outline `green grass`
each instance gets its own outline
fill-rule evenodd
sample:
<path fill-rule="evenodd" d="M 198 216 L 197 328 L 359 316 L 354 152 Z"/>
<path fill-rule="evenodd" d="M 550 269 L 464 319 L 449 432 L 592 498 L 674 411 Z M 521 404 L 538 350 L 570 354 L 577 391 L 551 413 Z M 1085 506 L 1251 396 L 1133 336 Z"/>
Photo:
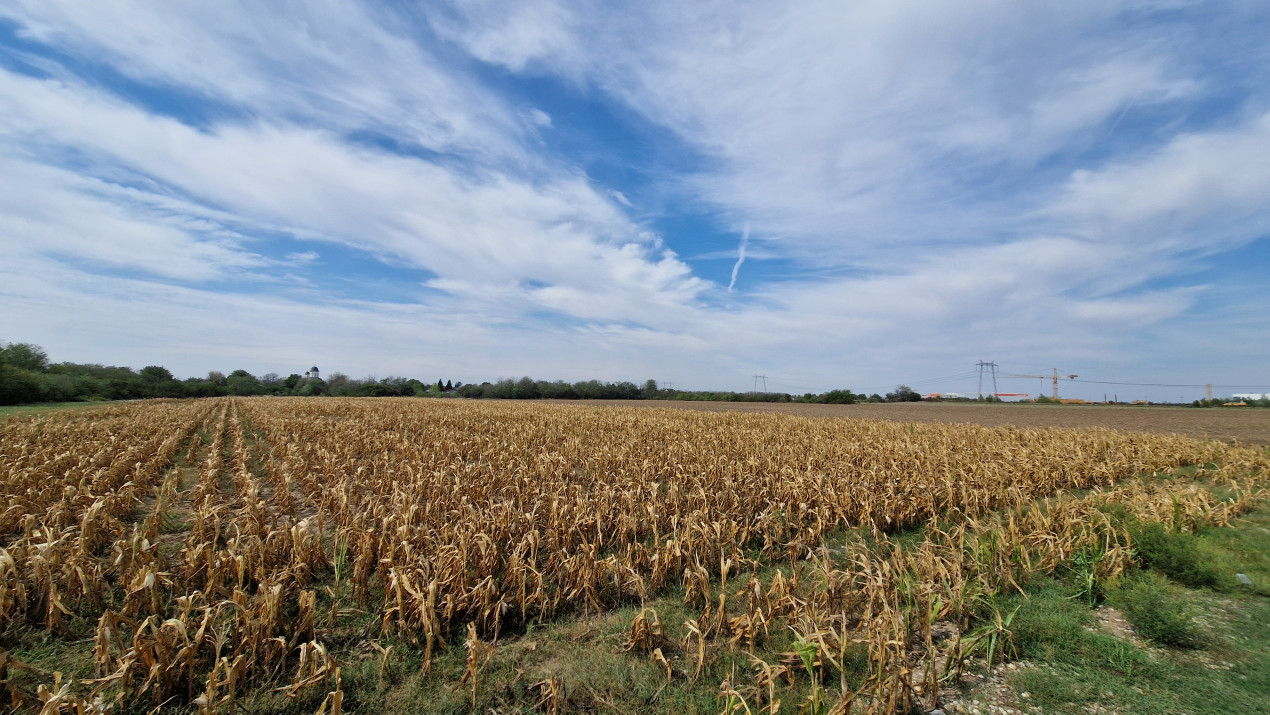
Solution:
<path fill-rule="evenodd" d="M 1180 584 L 1193 587 L 1214 587 L 1222 580 L 1220 566 L 1200 553 L 1200 539 L 1195 534 L 1167 530 L 1162 523 L 1138 524 L 1131 531 L 1135 556 L 1145 566 L 1161 573 Z"/>
<path fill-rule="evenodd" d="M 1035 666 L 1013 672 L 1006 680 L 1020 697 L 1009 705 L 1035 704 L 1045 712 L 1069 713 L 1087 712 L 1092 705 L 1122 713 L 1270 713 L 1270 598 L 1265 587 L 1270 575 L 1270 508 L 1263 508 L 1235 521 L 1230 528 L 1207 528 L 1197 535 L 1181 534 L 1190 542 L 1173 542 L 1167 553 L 1201 554 L 1200 564 L 1219 579 L 1207 587 L 1185 586 L 1156 569 L 1135 572 L 1107 590 L 1107 604 L 1121 608 L 1144 641 L 1139 644 L 1101 627 L 1096 611 L 1071 595 L 1079 593 L 1079 585 L 1070 580 L 1041 579 L 1028 583 L 1028 596 L 1015 595 L 1006 599 L 1005 607 L 1021 607 L 1012 627 L 1020 658 Z M 1163 562 L 1183 580 L 1193 579 L 1196 563 L 1185 556 L 1180 564 L 1166 558 Z M 1234 586 L 1233 573 L 1245 573 L 1254 580 L 1254 588 Z"/>
<path fill-rule="evenodd" d="M 1196 610 L 1193 597 L 1183 588 L 1171 585 L 1163 575 L 1155 572 L 1139 572 L 1131 575 L 1121 587 L 1111 594 L 1111 602 L 1122 609 L 1128 619 L 1143 636 L 1160 645 L 1186 649 L 1200 648 L 1206 643 L 1207 637 L 1196 622 Z"/>

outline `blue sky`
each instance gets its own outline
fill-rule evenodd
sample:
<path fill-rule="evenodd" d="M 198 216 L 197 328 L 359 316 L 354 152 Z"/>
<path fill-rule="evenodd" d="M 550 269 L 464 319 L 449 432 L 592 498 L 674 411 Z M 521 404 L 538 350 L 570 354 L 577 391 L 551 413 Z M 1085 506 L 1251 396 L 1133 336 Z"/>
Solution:
<path fill-rule="evenodd" d="M 547 379 L 659 380 L 683 388 L 748 390 L 761 372 L 772 390 L 803 392 L 842 387 L 881 393 L 901 382 L 929 391 L 975 391 L 978 360 L 996 361 L 1004 374 L 1057 369 L 1096 381 L 1218 386 L 1217 393 L 1270 390 L 1270 42 L 1270 7 L 1263 2 L 784 2 L 537 2 L 97 3 L 11 0 L 0 9 L 0 340 L 40 343 L 57 360 L 166 366 L 181 377 L 235 369 L 286 374 L 317 364 L 326 372 L 470 381 L 527 375 Z M 1194 400 L 1203 389 L 1087 383 L 1064 384 L 1067 396 Z M 1001 390 L 1038 392 L 1040 380 L 1002 380 Z"/>

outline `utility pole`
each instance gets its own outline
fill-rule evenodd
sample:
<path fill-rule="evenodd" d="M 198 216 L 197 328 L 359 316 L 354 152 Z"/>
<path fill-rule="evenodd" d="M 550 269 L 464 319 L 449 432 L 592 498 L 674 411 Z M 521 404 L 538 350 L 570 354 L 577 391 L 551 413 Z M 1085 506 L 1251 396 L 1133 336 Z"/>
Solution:
<path fill-rule="evenodd" d="M 998 365 L 994 362 L 985 362 L 981 360 L 977 364 L 979 376 L 979 382 L 978 395 L 981 400 L 983 397 L 983 381 L 985 368 L 989 368 L 992 382 L 992 393 L 994 396 L 999 392 L 996 381 Z"/>
<path fill-rule="evenodd" d="M 767 376 L 764 374 L 756 374 L 753 376 L 754 380 L 754 392 L 758 392 L 758 385 L 761 380 L 763 387 L 762 393 L 767 393 Z"/>

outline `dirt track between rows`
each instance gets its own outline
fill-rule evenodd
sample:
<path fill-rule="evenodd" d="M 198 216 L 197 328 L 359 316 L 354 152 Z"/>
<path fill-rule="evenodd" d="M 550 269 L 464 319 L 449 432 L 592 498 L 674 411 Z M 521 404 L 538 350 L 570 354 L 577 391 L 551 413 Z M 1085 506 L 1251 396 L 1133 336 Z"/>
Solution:
<path fill-rule="evenodd" d="M 923 422 L 970 423 L 989 426 L 1050 427 L 1099 427 L 1128 431 L 1182 434 L 1197 438 L 1249 445 L 1270 446 L 1270 410 L 1247 408 L 1203 408 L 1148 406 L 922 403 L 838 405 L 675 401 L 599 400 L 580 404 L 683 409 L 710 411 L 778 412 L 803 416 L 874 419 Z"/>

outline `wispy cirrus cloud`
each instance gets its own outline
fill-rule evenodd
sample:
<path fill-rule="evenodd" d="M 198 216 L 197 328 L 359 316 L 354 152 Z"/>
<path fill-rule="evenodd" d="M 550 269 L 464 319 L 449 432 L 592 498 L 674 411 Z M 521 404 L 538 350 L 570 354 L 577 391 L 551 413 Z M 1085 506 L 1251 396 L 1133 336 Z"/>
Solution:
<path fill-rule="evenodd" d="M 337 0 L 318 4 L 194 3 L 175 8 L 140 2 L 87 4 L 64 0 L 30 2 L 19 0 L 0 12 L 20 26 L 19 34 L 91 65 L 103 66 L 154 89 L 145 96 L 161 99 L 165 89 L 175 92 L 175 108 L 158 101 L 154 109 L 196 118 L 209 113 L 213 122 L 226 118 L 263 116 L 340 131 L 378 131 L 431 151 L 509 156 L 521 153 L 517 138 L 523 129 L 513 106 L 481 88 L 459 68 L 441 64 L 418 39 L 391 29 L 402 24 L 385 8 L 381 12 L 362 4 Z"/>
<path fill-rule="evenodd" d="M 995 344 L 1003 352 L 1069 352 L 1067 345 L 1086 344 L 1083 355 L 1137 352 L 1124 339 L 1187 315 L 1201 286 L 1186 284 L 1198 252 L 1210 255 L 1265 237 L 1269 212 L 1248 202 L 1265 191 L 1262 178 L 1269 161 L 1260 116 L 1241 107 L 1267 106 L 1245 73 L 1268 55 L 1254 38 L 1267 26 L 1267 11 L 1243 4 L 1221 16 L 1133 3 L 1079 3 L 1058 8 L 989 2 L 934 8 L 922 3 L 849 4 L 811 1 L 791 5 L 646 3 L 631 14 L 615 17 L 595 4 L 538 2 L 512 25 L 480 3 L 451 6 L 442 33 L 481 59 L 527 75 L 559 75 L 604 94 L 683 137 L 707 159 L 702 170 L 670 178 L 735 223 L 753 222 L 760 250 L 819 272 L 836 265 L 845 278 L 805 277 L 757 284 L 749 310 L 763 335 L 809 335 L 819 326 L 839 326 L 869 340 L 867 328 L 904 325 L 963 355 Z M 1220 35 L 1248 52 L 1236 72 L 1207 38 Z M 557 32 L 537 34 L 522 24 L 553 17 Z M 1119 340 L 1085 339 L 1091 330 L 1120 330 Z M 1008 340 L 973 333 L 980 323 Z"/>
<path fill-rule="evenodd" d="M 1127 113 L 1149 113 L 1202 93 L 1196 70 L 1148 31 L 1107 32 L 1130 8 L 1112 3 L 1085 3 L 1063 10 L 998 2 L 933 8 L 923 3 L 858 4 L 810 1 L 791 5 L 646 3 L 632 16 L 615 17 L 595 4 L 540 2 L 513 22 L 475 3 L 454 11 L 470 19 L 448 35 L 477 56 L 513 70 L 579 76 L 651 120 L 669 126 L 711 158 L 711 169 L 682 179 L 705 200 L 754 225 L 760 235 L 781 236 L 784 253 L 848 262 L 896 244 L 998 240 L 1003 232 L 1018 231 L 1022 211 L 1040 204 L 1055 178 L 1036 166 L 1057 156 L 1063 162 L 1104 140 L 1109 124 Z M 554 24 L 550 41 L 516 42 L 535 17 Z"/>
<path fill-rule="evenodd" d="M 1232 125 L 1215 130 L 1179 133 L 1151 152 L 1094 168 L 1075 170 L 1050 208 L 1058 218 L 1071 221 L 1078 233 L 1120 243 L 1141 241 L 1144 236 L 1156 245 L 1176 250 L 1209 251 L 1270 233 L 1270 212 L 1266 211 L 1265 197 L 1270 195 L 1270 150 L 1270 112 L 1249 117 Z"/>
<path fill-rule="evenodd" d="M 178 194 L 229 221 L 285 232 L 296 238 L 337 243 L 408 264 L 440 278 L 429 285 L 466 285 L 477 291 L 531 280 L 547 287 L 522 295 L 526 302 L 519 310 L 542 309 L 593 315 L 595 299 L 566 299 L 569 294 L 608 295 L 603 301 L 626 320 L 677 300 L 690 300 L 703 288 L 659 241 L 626 218 L 607 197 L 581 177 L 561 173 L 553 178 L 526 178 L 471 164 L 458 171 L 446 165 L 351 143 L 336 133 L 277 121 L 227 122 L 210 129 L 195 128 L 170 117 L 156 115 L 87 85 L 22 76 L 0 70 L 0 97 L 6 110 L 5 129 L 15 148 L 53 158 L 65 147 L 91 159 L 103 175 L 149 187 L 148 195 Z M 101 250 L 142 256 L 119 242 L 107 242 Z M 207 240 L 190 243 L 203 251 Z"/>

